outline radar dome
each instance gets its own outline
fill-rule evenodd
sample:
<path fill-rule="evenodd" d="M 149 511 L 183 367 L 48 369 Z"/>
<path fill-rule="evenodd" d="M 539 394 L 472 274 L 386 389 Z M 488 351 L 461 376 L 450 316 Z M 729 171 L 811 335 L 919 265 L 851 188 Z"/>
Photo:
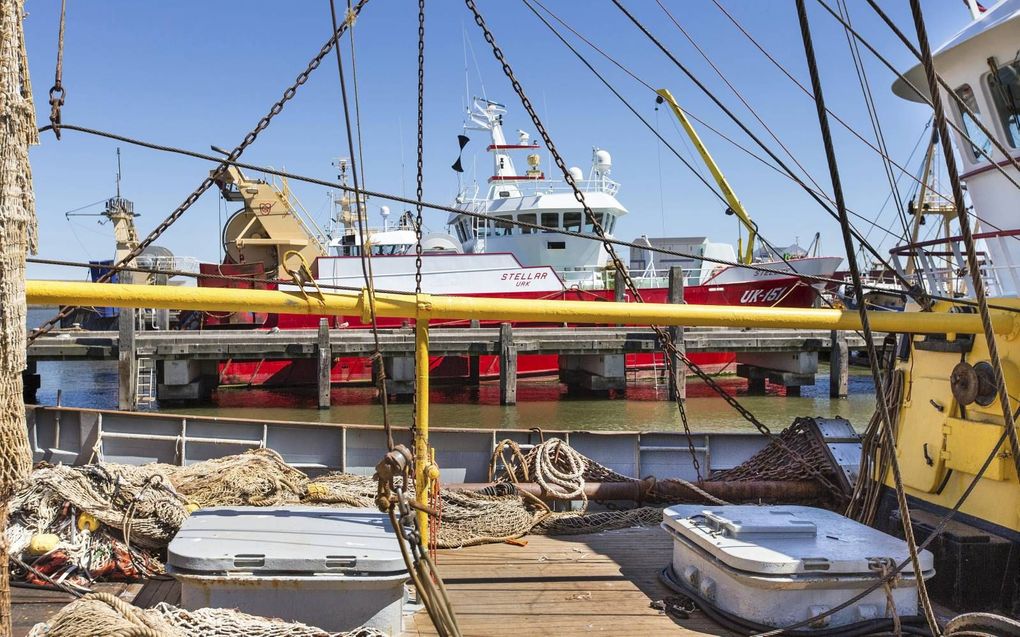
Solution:
<path fill-rule="evenodd" d="M 568 171 L 571 176 L 575 182 L 583 180 L 584 176 L 583 171 L 578 167 L 574 166 L 569 168 Z"/>
<path fill-rule="evenodd" d="M 607 150 L 597 150 L 595 153 L 595 160 L 596 168 L 599 172 L 608 173 L 612 166 L 612 161 L 611 156 Z"/>

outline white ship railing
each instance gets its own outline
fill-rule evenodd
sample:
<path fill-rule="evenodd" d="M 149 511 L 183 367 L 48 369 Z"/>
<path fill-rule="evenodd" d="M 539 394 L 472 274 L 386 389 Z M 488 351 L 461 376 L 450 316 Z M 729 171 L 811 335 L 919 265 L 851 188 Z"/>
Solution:
<path fill-rule="evenodd" d="M 499 196 L 500 191 L 507 191 L 513 193 L 513 197 L 535 196 L 544 194 L 567 193 L 573 193 L 572 188 L 562 180 L 540 179 L 529 179 L 524 178 L 520 180 L 506 181 L 490 184 L 487 197 L 478 197 L 479 189 L 477 184 L 464 188 L 457 198 L 457 202 L 466 209 L 473 212 L 485 212 L 493 201 L 505 198 Z M 620 184 L 608 178 L 579 180 L 575 183 L 582 193 L 597 192 L 613 196 L 619 192 Z"/>
<path fill-rule="evenodd" d="M 903 245 L 890 250 L 894 268 L 907 279 L 916 281 L 928 294 L 952 297 L 971 296 L 970 274 L 960 235 Z M 1012 255 L 1016 247 L 1009 244 L 1020 239 L 1020 229 L 974 234 L 974 240 L 983 242 L 986 247 L 995 246 L 998 261 L 994 263 L 988 251 L 978 251 L 980 274 L 990 297 L 1020 292 L 1020 264 L 1013 262 Z M 914 268 L 912 275 L 907 274 L 906 267 L 913 260 Z"/>

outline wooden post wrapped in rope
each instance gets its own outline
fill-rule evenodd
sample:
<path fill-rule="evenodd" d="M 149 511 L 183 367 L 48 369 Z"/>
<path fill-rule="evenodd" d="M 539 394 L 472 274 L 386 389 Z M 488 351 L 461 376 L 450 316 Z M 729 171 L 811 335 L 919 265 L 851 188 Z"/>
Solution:
<path fill-rule="evenodd" d="M 6 0 L 0 4 L 0 149 L 0 306 L 3 310 L 0 314 L 0 635 L 11 635 L 10 594 L 7 543 L 2 532 L 6 529 L 8 501 L 17 485 L 29 472 L 32 460 L 26 429 L 22 382 L 22 372 L 26 365 L 26 338 L 25 261 L 28 251 L 36 252 L 37 240 L 34 196 L 27 148 L 38 141 L 23 29 L 24 0 Z"/>

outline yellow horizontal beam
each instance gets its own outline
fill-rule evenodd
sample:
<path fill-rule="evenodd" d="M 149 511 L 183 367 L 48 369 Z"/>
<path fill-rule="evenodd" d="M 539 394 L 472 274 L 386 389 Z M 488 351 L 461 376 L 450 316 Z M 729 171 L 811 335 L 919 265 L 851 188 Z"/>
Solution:
<path fill-rule="evenodd" d="M 729 306 L 616 303 L 604 302 L 508 299 L 376 293 L 376 308 L 379 317 L 435 319 L 465 319 L 559 323 L 619 324 L 850 330 L 861 329 L 858 312 L 825 309 L 775 308 Z M 158 286 L 30 280 L 25 285 L 29 305 L 66 305 L 184 309 L 210 311 L 239 311 L 323 315 L 357 315 L 367 319 L 367 292 L 317 295 L 313 290 L 305 296 L 301 292 Z M 942 333 L 978 334 L 983 331 L 977 314 L 937 312 L 871 312 L 871 327 L 878 332 Z M 1011 334 L 1014 330 L 1014 313 L 992 310 L 993 327 L 997 334 Z"/>

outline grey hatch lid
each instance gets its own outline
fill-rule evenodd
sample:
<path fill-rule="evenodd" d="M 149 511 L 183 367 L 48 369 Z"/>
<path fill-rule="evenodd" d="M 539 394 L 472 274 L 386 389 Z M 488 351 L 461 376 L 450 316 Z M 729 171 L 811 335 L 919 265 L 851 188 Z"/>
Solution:
<path fill-rule="evenodd" d="M 764 575 L 786 575 L 799 573 L 875 575 L 876 560 L 894 560 L 897 564 L 910 556 L 904 541 L 827 510 L 803 506 L 783 505 L 770 506 L 732 505 L 709 507 L 702 505 L 681 505 L 664 509 L 662 526 L 731 568 L 745 572 Z M 919 556 L 922 568 L 926 575 L 933 567 L 933 555 L 925 549 Z M 913 573 L 909 565 L 903 573 Z"/>
<path fill-rule="evenodd" d="M 288 507 L 213 507 L 196 511 L 185 522 L 168 547 L 168 564 L 173 571 L 209 574 L 241 571 L 245 572 L 334 573 L 375 575 L 404 572 L 405 567 L 389 517 L 373 508 L 332 508 L 292 506 Z"/>

